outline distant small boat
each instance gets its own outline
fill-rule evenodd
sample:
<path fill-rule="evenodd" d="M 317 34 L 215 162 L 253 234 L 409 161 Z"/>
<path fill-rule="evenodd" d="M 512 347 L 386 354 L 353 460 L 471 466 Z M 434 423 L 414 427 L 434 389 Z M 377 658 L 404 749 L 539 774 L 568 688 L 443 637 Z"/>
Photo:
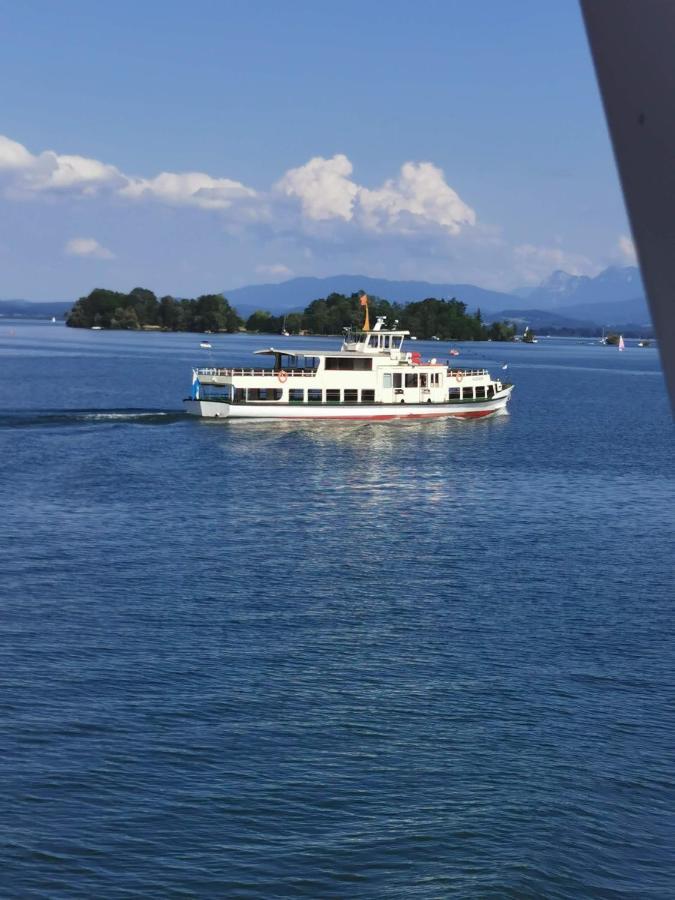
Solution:
<path fill-rule="evenodd" d="M 201 341 L 200 344 L 200 348 L 205 349 L 212 349 L 212 344 L 208 341 Z"/>
<path fill-rule="evenodd" d="M 450 357 L 451 356 L 456 357 L 460 355 L 460 351 L 455 348 L 451 348 L 449 352 Z"/>
<path fill-rule="evenodd" d="M 646 339 L 642 340 L 638 342 L 638 347 L 649 347 L 650 345 L 650 341 Z"/>
<path fill-rule="evenodd" d="M 410 336 L 410 340 L 413 341 L 417 341 L 417 337 L 415 336 Z"/>
<path fill-rule="evenodd" d="M 433 335 L 431 339 L 431 340 L 436 341 L 440 341 L 440 337 L 435 335 Z"/>
<path fill-rule="evenodd" d="M 52 323 L 56 323 L 56 321 L 57 321 L 55 316 L 52 316 L 51 321 Z"/>
<path fill-rule="evenodd" d="M 286 337 L 290 336 L 290 332 L 286 329 L 286 317 L 285 315 L 283 319 L 282 328 L 280 334 Z"/>
<path fill-rule="evenodd" d="M 619 351 L 621 351 L 625 350 L 625 346 L 623 336 L 621 335 L 620 334 L 618 346 Z"/>
<path fill-rule="evenodd" d="M 91 327 L 91 330 L 102 330 L 102 326 L 96 325 Z"/>

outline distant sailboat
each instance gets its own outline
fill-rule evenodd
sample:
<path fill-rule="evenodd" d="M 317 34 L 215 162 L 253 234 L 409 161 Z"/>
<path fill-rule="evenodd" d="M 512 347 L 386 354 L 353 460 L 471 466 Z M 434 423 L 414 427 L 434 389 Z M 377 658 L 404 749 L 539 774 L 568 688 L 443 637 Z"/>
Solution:
<path fill-rule="evenodd" d="M 618 347 L 619 351 L 624 351 L 625 347 L 624 340 L 622 335 L 620 335 L 619 340 Z"/>
<path fill-rule="evenodd" d="M 286 328 L 286 316 L 284 316 L 282 325 L 281 334 L 283 336 L 290 336 L 290 334 Z"/>
<path fill-rule="evenodd" d="M 55 316 L 52 316 L 51 321 L 52 323 L 56 323 L 56 321 L 57 321 Z"/>

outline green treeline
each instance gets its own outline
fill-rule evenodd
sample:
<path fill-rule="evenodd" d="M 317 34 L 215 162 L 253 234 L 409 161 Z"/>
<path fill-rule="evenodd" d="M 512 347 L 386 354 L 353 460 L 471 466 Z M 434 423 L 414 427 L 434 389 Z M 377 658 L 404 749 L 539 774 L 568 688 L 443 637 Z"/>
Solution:
<path fill-rule="evenodd" d="M 142 288 L 135 288 L 128 294 L 102 289 L 96 289 L 76 302 L 65 321 L 68 326 L 85 328 L 98 327 L 109 329 L 137 329 L 148 326 L 173 331 L 219 331 L 234 332 L 243 328 L 243 321 L 222 295 L 216 294 L 203 295 L 195 299 L 176 299 L 168 295 L 158 300 L 152 291 Z"/>
<path fill-rule="evenodd" d="M 377 316 L 386 316 L 388 326 L 392 327 L 397 319 L 400 328 L 408 330 L 419 339 L 430 339 L 435 336 L 443 340 L 482 340 L 511 341 L 515 334 L 515 327 L 505 322 L 498 322 L 485 326 L 480 311 L 472 315 L 467 314 L 465 303 L 454 299 L 448 301 L 431 298 L 406 304 L 393 303 L 377 297 L 369 297 L 369 304 L 371 327 L 375 322 Z M 269 333 L 280 333 L 285 324 L 286 330 L 292 333 L 303 331 L 314 334 L 340 334 L 345 327 L 352 325 L 362 326 L 364 311 L 359 302 L 360 292 L 348 296 L 333 292 L 326 298 L 312 301 L 302 313 L 294 313 L 283 316 L 274 316 L 264 311 L 257 311 L 249 317 L 246 323 L 247 330 Z"/>
<path fill-rule="evenodd" d="M 167 295 L 159 300 L 151 290 L 136 288 L 127 294 L 97 288 L 76 302 L 68 316 L 66 324 L 72 327 L 118 329 L 158 328 L 171 331 L 224 332 L 246 331 L 278 334 L 284 329 L 292 334 L 305 333 L 324 335 L 341 334 L 347 326 L 362 327 L 365 311 L 359 301 L 360 291 L 347 296 L 337 293 L 313 301 L 302 311 L 277 317 L 263 310 L 255 312 L 244 322 L 221 294 L 203 295 L 195 299 L 177 299 Z M 466 304 L 456 299 L 442 300 L 431 298 L 406 304 L 393 303 L 377 297 L 369 297 L 371 327 L 378 316 L 386 316 L 389 328 L 398 320 L 398 327 L 408 330 L 419 339 L 474 340 L 511 341 L 515 334 L 515 327 L 503 321 L 484 325 L 479 309 L 474 315 L 467 314 Z"/>

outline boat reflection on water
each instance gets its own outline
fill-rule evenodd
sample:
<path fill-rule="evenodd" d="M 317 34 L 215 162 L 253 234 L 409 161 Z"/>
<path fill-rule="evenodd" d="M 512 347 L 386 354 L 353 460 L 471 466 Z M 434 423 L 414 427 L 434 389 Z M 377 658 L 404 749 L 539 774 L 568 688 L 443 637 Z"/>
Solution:
<path fill-rule="evenodd" d="M 476 443 L 483 444 L 486 454 L 493 440 L 511 421 L 508 414 L 474 422 L 444 418 L 432 421 L 402 420 L 381 423 L 281 422 L 239 423 L 233 428 L 204 419 L 198 420 L 222 447 L 222 452 L 235 469 L 275 468 L 282 481 L 286 472 L 302 470 L 301 481 L 311 496 L 321 496 L 327 515 L 334 504 L 343 505 L 347 496 L 355 511 L 371 510 L 377 505 L 399 510 L 421 504 L 437 510 L 439 504 L 448 503 L 453 508 L 466 497 L 493 493 L 495 489 L 485 477 L 484 461 L 476 459 Z M 344 471 L 353 473 L 347 480 Z"/>

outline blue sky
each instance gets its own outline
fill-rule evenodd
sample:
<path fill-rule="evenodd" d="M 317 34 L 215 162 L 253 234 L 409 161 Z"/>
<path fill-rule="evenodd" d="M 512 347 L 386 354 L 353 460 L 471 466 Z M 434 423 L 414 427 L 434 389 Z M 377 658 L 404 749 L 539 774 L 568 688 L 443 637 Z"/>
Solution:
<path fill-rule="evenodd" d="M 126 290 L 140 283 L 162 293 L 190 294 L 299 275 L 352 272 L 389 277 L 471 282 L 504 289 L 539 281 L 556 268 L 591 274 L 610 264 L 633 263 L 629 232 L 579 9 L 573 0 L 552 3 L 486 0 L 403 3 L 229 2 L 29 3 L 0 2 L 3 49 L 0 72 L 0 297 L 71 298 L 100 285 Z"/>

